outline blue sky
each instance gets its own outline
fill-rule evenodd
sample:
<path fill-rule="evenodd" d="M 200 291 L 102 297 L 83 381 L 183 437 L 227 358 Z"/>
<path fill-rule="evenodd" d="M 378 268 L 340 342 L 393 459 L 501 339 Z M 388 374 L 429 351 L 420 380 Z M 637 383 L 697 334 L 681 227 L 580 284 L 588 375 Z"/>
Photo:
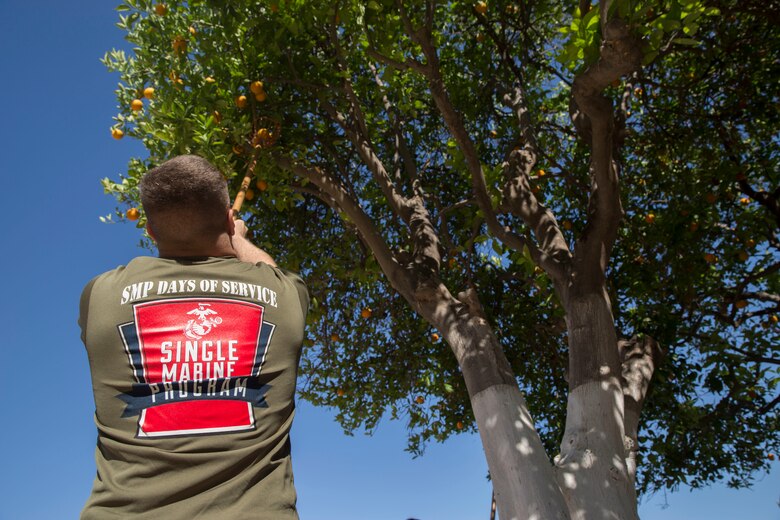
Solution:
<path fill-rule="evenodd" d="M 125 44 L 115 22 L 114 2 L 98 0 L 75 2 L 0 0 L 0 99 L 3 103 L 0 130 L 1 213 L 8 239 L 1 260 L 3 283 L 0 328 L 4 334 L 0 359 L 6 378 L 0 400 L 3 420 L 0 435 L 4 470 L 0 475 L 0 519 L 76 519 L 89 492 L 95 471 L 93 455 L 96 435 L 87 361 L 76 326 L 77 304 L 82 286 L 93 276 L 146 252 L 137 247 L 141 232 L 129 225 L 99 223 L 98 217 L 114 211 L 113 200 L 102 193 L 99 180 L 106 176 L 117 179 L 131 156 L 144 154 L 139 144 L 127 139 L 117 143 L 108 133 L 117 107 L 113 92 L 118 78 L 105 70 L 98 60 L 108 49 Z M 293 456 L 301 517 L 306 520 L 488 519 L 491 493 L 479 437 L 464 433 L 442 445 L 431 445 L 423 458 L 413 459 L 405 451 L 404 425 L 384 421 L 374 436 L 344 436 L 330 412 L 301 402 L 293 432 Z M 647 497 L 639 512 L 645 520 L 736 518 L 779 520 L 780 476 L 776 467 L 771 475 L 762 477 L 753 490 L 734 491 L 721 487 Z"/>

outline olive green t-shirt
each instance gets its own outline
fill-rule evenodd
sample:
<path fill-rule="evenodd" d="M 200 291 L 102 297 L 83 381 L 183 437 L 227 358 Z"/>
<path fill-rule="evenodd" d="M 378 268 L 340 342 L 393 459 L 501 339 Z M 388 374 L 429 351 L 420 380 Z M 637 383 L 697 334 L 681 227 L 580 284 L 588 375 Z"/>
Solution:
<path fill-rule="evenodd" d="M 79 322 L 90 365 L 98 433 L 96 456 L 97 473 L 91 495 L 82 512 L 82 520 L 125 518 L 297 520 L 290 454 L 289 434 L 294 414 L 295 383 L 309 299 L 305 286 L 299 276 L 261 263 L 256 265 L 229 258 L 173 259 L 140 257 L 123 266 L 94 278 L 82 293 Z"/>

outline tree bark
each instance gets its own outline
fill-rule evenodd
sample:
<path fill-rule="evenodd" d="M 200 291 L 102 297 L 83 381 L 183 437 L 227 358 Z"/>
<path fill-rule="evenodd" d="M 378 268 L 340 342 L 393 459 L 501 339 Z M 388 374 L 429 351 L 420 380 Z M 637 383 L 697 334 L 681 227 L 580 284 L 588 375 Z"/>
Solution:
<path fill-rule="evenodd" d="M 622 363 L 622 377 L 624 400 L 624 420 L 627 450 L 627 467 L 630 480 L 635 486 L 636 474 L 636 456 L 638 449 L 638 435 L 640 415 L 655 368 L 663 360 L 664 353 L 656 340 L 646 335 L 641 337 L 634 337 L 629 340 L 622 340 L 618 342 L 619 351 Z"/>
<path fill-rule="evenodd" d="M 439 329 L 453 350 L 465 379 L 493 483 L 498 511 L 502 520 L 548 519 L 553 520 L 570 519 L 564 499 L 556 482 L 553 468 L 542 444 L 508 361 L 489 324 L 482 314 L 474 292 L 462 293 L 457 300 L 440 284 L 429 296 L 420 299 L 419 311 L 426 319 Z"/>
<path fill-rule="evenodd" d="M 636 493 L 629 461 L 625 430 L 625 403 L 623 391 L 623 372 L 609 296 L 606 287 L 606 272 L 622 213 L 619 191 L 618 167 L 614 151 L 612 103 L 602 92 L 613 80 L 639 69 L 642 54 L 639 43 L 631 34 L 627 25 L 619 19 L 607 20 L 609 1 L 600 1 L 602 40 L 599 61 L 592 64 L 575 78 L 572 89 L 574 103 L 573 122 L 591 148 L 590 167 L 591 187 L 587 224 L 575 247 L 568 279 L 555 285 L 566 312 L 569 342 L 569 390 L 566 424 L 560 455 L 556 459 L 557 475 L 573 520 L 591 519 L 638 520 Z"/>
<path fill-rule="evenodd" d="M 572 294 L 565 302 L 569 340 L 569 393 L 566 424 L 560 455 L 556 459 L 557 476 L 573 520 L 597 519 L 638 520 L 636 493 L 626 462 L 627 455 L 624 426 L 624 399 L 621 381 L 621 365 L 611 308 L 606 292 L 590 292 L 583 294 Z"/>
<path fill-rule="evenodd" d="M 438 241 L 421 200 L 417 198 L 407 201 L 412 206 L 408 222 L 414 244 L 414 262 L 400 262 L 392 253 L 370 218 L 349 195 L 328 173 L 320 169 L 297 165 L 288 157 L 277 157 L 280 166 L 308 179 L 330 197 L 341 211 L 345 212 L 356 226 L 363 240 L 368 243 L 391 284 L 423 318 L 440 331 L 454 353 L 464 378 L 482 440 L 490 472 L 493 478 L 497 504 L 502 520 L 523 520 L 532 518 L 556 520 L 568 520 L 569 516 L 551 464 L 531 418 L 511 367 L 487 320 L 474 290 L 463 291 L 456 299 L 438 277 Z"/>

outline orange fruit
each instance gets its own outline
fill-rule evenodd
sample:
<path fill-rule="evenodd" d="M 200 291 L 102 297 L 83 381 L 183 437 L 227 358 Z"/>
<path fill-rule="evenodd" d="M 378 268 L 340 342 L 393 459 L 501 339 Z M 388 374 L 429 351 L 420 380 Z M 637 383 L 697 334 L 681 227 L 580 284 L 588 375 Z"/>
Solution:
<path fill-rule="evenodd" d="M 189 29 L 188 28 L 190 34 L 194 36 L 196 33 L 197 32 L 194 26 L 190 26 Z"/>
<path fill-rule="evenodd" d="M 748 197 L 744 197 L 740 198 L 740 203 L 745 204 L 745 205 L 750 203 L 751 199 Z"/>
<path fill-rule="evenodd" d="M 464 426 L 464 425 L 462 421 L 457 421 L 456 426 L 456 427 L 458 430 L 462 430 Z"/>
<path fill-rule="evenodd" d="M 139 219 L 140 217 L 140 213 L 138 209 L 134 207 L 129 209 L 126 212 L 126 217 L 128 220 L 135 221 Z"/>
<path fill-rule="evenodd" d="M 124 136 L 124 132 L 121 129 L 117 128 L 112 128 L 111 130 L 111 134 L 114 139 L 119 140 Z"/>
<path fill-rule="evenodd" d="M 164 16 L 167 12 L 167 7 L 164 3 L 159 3 L 155 5 L 155 13 L 160 16 Z"/>
<path fill-rule="evenodd" d="M 332 342 L 336 342 L 340 341 L 340 337 L 336 334 L 332 334 L 330 338 Z"/>
<path fill-rule="evenodd" d="M 245 200 L 246 200 L 250 201 L 254 199 L 255 194 L 253 190 L 251 188 L 247 188 L 245 192 Z"/>
<path fill-rule="evenodd" d="M 187 41 L 181 36 L 176 36 L 172 42 L 172 47 L 175 53 L 182 53 L 186 52 L 187 46 Z"/>
<path fill-rule="evenodd" d="M 541 169 L 539 169 L 537 173 L 538 176 L 541 177 L 545 176 L 546 174 L 545 170 Z"/>
<path fill-rule="evenodd" d="M 735 307 L 739 309 L 745 308 L 748 304 L 749 303 L 745 300 L 739 300 L 735 303 Z"/>
<path fill-rule="evenodd" d="M 480 14 L 483 15 L 487 12 L 487 3 L 483 1 L 479 1 L 481 2 L 477 2 L 474 6 L 475 11 Z"/>
<path fill-rule="evenodd" d="M 263 192 L 267 190 L 268 186 L 268 182 L 262 179 L 258 179 L 256 183 L 256 186 L 259 191 Z"/>
<path fill-rule="evenodd" d="M 342 397 L 345 395 L 345 391 L 343 389 L 339 388 L 336 391 L 336 393 L 338 397 Z"/>
<path fill-rule="evenodd" d="M 143 101 L 139 99 L 134 99 L 131 103 L 131 109 L 134 111 L 139 111 L 143 109 Z"/>
<path fill-rule="evenodd" d="M 426 401 L 425 400 L 423 396 L 417 396 L 415 400 L 416 403 L 418 404 L 422 404 Z"/>
<path fill-rule="evenodd" d="M 373 313 L 373 311 L 369 308 L 363 308 L 361 311 L 361 317 L 365 319 L 367 319 L 371 317 Z"/>
<path fill-rule="evenodd" d="M 716 262 L 717 262 L 717 256 L 714 254 L 710 253 L 706 253 L 704 256 L 705 261 L 708 263 L 712 264 Z"/>
<path fill-rule="evenodd" d="M 652 213 L 650 213 L 645 216 L 645 221 L 649 224 L 651 224 L 655 222 L 656 216 Z"/>
<path fill-rule="evenodd" d="M 236 97 L 236 103 L 237 107 L 241 109 L 245 108 L 247 104 L 247 100 L 246 96 L 242 95 L 240 95 Z"/>
<path fill-rule="evenodd" d="M 431 341 L 433 342 L 437 342 L 439 341 L 440 337 L 437 333 L 432 333 L 431 336 Z"/>
<path fill-rule="evenodd" d="M 746 242 L 747 247 L 751 247 L 750 248 L 754 247 L 756 242 L 752 239 L 748 239 Z"/>
<path fill-rule="evenodd" d="M 233 154 L 234 153 L 237 155 L 241 155 L 243 152 L 243 150 L 241 146 L 237 144 L 232 147 Z"/>
<path fill-rule="evenodd" d="M 152 87 L 148 87 L 143 90 L 143 96 L 147 99 L 153 99 L 154 95 L 154 88 Z"/>
<path fill-rule="evenodd" d="M 181 78 L 178 75 L 176 71 L 172 70 L 169 75 L 169 78 L 174 85 L 175 87 L 175 84 L 182 84 L 183 82 Z"/>
<path fill-rule="evenodd" d="M 272 145 L 274 141 L 273 135 L 269 130 L 265 128 L 260 128 L 257 132 L 252 142 L 255 147 L 264 147 Z"/>
<path fill-rule="evenodd" d="M 259 94 L 263 92 L 264 92 L 264 87 L 263 82 L 259 81 L 255 81 L 251 83 L 250 87 L 250 91 L 254 94 Z"/>
<path fill-rule="evenodd" d="M 498 134 L 496 130 L 491 130 L 489 135 L 490 135 L 491 138 L 495 138 L 499 135 Z"/>
<path fill-rule="evenodd" d="M 775 459 L 775 455 L 773 453 L 769 453 L 768 452 L 767 457 L 770 461 L 773 461 Z"/>
<path fill-rule="evenodd" d="M 262 92 L 255 94 L 255 97 L 256 101 L 260 102 L 264 102 L 267 98 L 267 94 L 263 91 Z"/>
<path fill-rule="evenodd" d="M 564 220 L 562 223 L 564 228 L 567 230 L 571 230 L 573 226 L 570 220 Z"/>
<path fill-rule="evenodd" d="M 778 323 L 779 320 L 780 322 L 780 318 L 776 315 L 772 315 L 770 318 L 770 321 L 775 324 Z"/>

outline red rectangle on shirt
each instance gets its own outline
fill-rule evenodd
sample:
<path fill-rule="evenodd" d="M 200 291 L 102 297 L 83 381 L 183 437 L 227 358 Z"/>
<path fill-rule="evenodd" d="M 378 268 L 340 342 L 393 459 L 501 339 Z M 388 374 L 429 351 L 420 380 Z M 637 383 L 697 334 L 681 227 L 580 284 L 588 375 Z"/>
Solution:
<path fill-rule="evenodd" d="M 139 436 L 157 436 L 220 432 L 254 428 L 253 406 L 244 399 L 229 399 L 236 394 L 225 390 L 224 381 L 255 376 L 260 364 L 258 346 L 264 307 L 252 303 L 223 299 L 205 298 L 201 299 L 179 299 L 144 303 L 134 306 L 135 320 L 145 381 L 160 388 L 155 400 L 159 403 L 142 411 L 139 421 Z M 177 382 L 197 385 L 198 391 L 188 391 L 170 385 Z"/>

